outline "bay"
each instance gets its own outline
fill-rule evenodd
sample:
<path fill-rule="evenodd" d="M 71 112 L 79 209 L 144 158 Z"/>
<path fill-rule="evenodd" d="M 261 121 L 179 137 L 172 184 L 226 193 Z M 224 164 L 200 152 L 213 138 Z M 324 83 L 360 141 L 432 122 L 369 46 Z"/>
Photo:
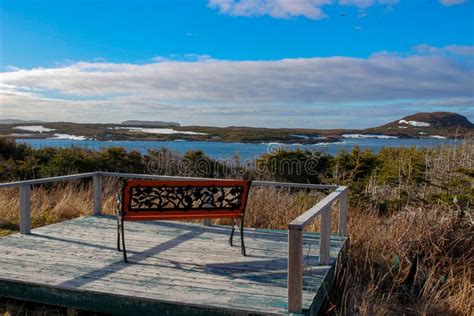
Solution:
<path fill-rule="evenodd" d="M 293 149 L 298 148 L 327 153 L 331 155 L 335 155 L 342 150 L 350 150 L 355 146 L 371 149 L 372 151 L 377 152 L 384 147 L 433 147 L 445 144 L 454 145 L 457 141 L 450 139 L 388 139 L 366 138 L 360 138 L 356 139 L 344 139 L 339 142 L 331 143 L 323 143 L 307 145 L 297 144 L 257 143 L 239 143 L 217 142 L 187 141 L 108 141 L 86 140 L 52 139 L 17 139 L 16 142 L 27 144 L 34 148 L 55 147 L 67 148 L 68 147 L 78 147 L 99 150 L 103 148 L 116 147 L 123 147 L 129 150 L 136 150 L 145 155 L 151 149 L 157 150 L 163 148 L 167 148 L 182 154 L 191 150 L 201 150 L 211 157 L 217 159 L 226 159 L 235 157 L 236 154 L 243 160 L 255 159 L 265 153 L 270 153 L 275 152 L 278 148 Z"/>

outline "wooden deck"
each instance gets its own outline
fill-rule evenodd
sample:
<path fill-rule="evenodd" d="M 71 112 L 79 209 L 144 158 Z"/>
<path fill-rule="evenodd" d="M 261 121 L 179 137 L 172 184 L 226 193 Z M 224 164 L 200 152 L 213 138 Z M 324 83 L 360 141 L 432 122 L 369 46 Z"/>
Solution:
<path fill-rule="evenodd" d="M 79 218 L 32 230 L 32 235 L 15 234 L 0 239 L 0 295 L 31 301 L 106 313 L 130 315 L 221 314 L 287 314 L 287 276 L 288 242 L 287 231 L 245 229 L 245 238 L 248 256 L 244 257 L 240 254 L 240 242 L 238 234 L 234 237 L 235 247 L 228 246 L 229 226 L 205 226 L 183 222 L 125 222 L 125 232 L 130 263 L 123 263 L 121 253 L 116 251 L 116 219 L 109 216 L 91 216 Z M 305 313 L 315 313 L 320 307 L 326 286 L 331 283 L 336 258 L 344 247 L 347 238 L 338 236 L 331 236 L 330 265 L 318 266 L 319 234 L 304 234 L 304 249 L 303 306 Z"/>

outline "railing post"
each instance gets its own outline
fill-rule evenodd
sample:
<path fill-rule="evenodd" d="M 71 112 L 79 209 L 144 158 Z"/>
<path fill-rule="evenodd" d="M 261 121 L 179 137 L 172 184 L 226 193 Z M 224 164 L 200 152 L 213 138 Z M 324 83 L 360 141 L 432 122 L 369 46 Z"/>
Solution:
<path fill-rule="evenodd" d="M 288 232 L 289 236 L 288 245 L 288 281 L 288 312 L 293 313 L 302 313 L 302 284 L 303 262 L 303 231 L 301 227 L 300 229 L 290 229 Z"/>
<path fill-rule="evenodd" d="M 93 201 L 94 205 L 93 214 L 96 215 L 100 215 L 102 212 L 102 179 L 101 174 L 97 172 L 98 173 L 94 173 L 93 178 Z"/>
<path fill-rule="evenodd" d="M 339 213 L 338 230 L 338 234 L 341 236 L 346 236 L 347 232 L 346 228 L 347 224 L 348 201 L 348 189 L 347 187 L 341 192 L 339 200 Z"/>
<path fill-rule="evenodd" d="M 22 234 L 30 234 L 31 232 L 31 228 L 30 205 L 30 197 L 31 189 L 30 185 L 20 185 L 19 187 L 20 203 L 20 222 L 19 226 L 21 235 Z"/>
<path fill-rule="evenodd" d="M 321 218 L 320 241 L 320 265 L 328 265 L 330 257 L 330 248 L 331 226 L 331 218 L 332 202 L 321 212 Z"/>

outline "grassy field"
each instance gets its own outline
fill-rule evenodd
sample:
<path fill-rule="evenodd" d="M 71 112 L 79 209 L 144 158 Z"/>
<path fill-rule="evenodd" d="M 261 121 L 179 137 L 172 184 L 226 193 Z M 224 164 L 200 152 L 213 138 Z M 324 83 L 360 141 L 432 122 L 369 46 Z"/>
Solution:
<path fill-rule="evenodd" d="M 350 243 L 324 310 L 325 315 L 472 315 L 474 306 L 473 276 L 474 258 L 474 226 L 473 222 L 474 178 L 474 145 L 469 140 L 462 145 L 453 147 L 444 147 L 427 151 L 412 149 L 404 151 L 388 150 L 382 158 L 386 162 L 362 177 L 357 176 L 370 159 L 363 159 L 367 154 L 360 154 L 357 160 L 350 162 L 356 166 L 351 169 L 340 169 L 344 156 L 334 163 L 331 178 L 325 181 L 350 185 L 351 189 L 348 229 Z M 288 223 L 322 197 L 322 193 L 314 194 L 266 188 L 255 188 L 251 190 L 245 225 L 251 227 L 286 229 Z M 34 187 L 32 199 L 32 225 L 36 227 L 88 214 L 92 211 L 92 193 L 90 184 L 81 182 L 71 182 L 47 187 Z M 15 189 L 0 190 L 0 227 L 2 235 L 18 231 L 18 195 Z M 44 310 L 44 306 L 27 306 L 4 300 L 0 308 L 0 313 L 25 315 Z M 114 180 L 109 179 L 104 182 L 104 208 L 106 213 L 112 214 L 116 208 L 115 194 L 119 188 Z M 317 221 L 308 230 L 316 231 L 320 228 Z M 54 314 L 63 314 L 62 310 L 52 309 Z"/>

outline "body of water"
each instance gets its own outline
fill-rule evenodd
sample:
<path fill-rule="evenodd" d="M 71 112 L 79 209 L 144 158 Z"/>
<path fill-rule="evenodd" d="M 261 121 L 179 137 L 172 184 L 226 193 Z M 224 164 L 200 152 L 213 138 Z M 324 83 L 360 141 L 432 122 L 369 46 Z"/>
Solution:
<path fill-rule="evenodd" d="M 355 146 L 371 149 L 372 151 L 377 152 L 383 147 L 432 147 L 444 144 L 455 144 L 455 140 L 443 139 L 388 139 L 366 138 L 360 138 L 358 139 L 345 139 L 340 142 L 332 143 L 323 143 L 310 145 L 290 144 L 262 143 L 236 143 L 214 142 L 186 141 L 107 141 L 85 140 L 49 139 L 17 139 L 17 143 L 26 143 L 34 148 L 53 147 L 78 147 L 98 150 L 98 149 L 110 147 L 123 147 L 129 150 L 137 150 L 144 154 L 151 149 L 167 148 L 180 153 L 184 153 L 190 150 L 202 150 L 209 156 L 213 158 L 231 158 L 238 154 L 242 160 L 252 159 L 268 152 L 275 152 L 278 148 L 293 149 L 299 148 L 328 153 L 335 156 L 340 150 L 350 150 Z"/>

